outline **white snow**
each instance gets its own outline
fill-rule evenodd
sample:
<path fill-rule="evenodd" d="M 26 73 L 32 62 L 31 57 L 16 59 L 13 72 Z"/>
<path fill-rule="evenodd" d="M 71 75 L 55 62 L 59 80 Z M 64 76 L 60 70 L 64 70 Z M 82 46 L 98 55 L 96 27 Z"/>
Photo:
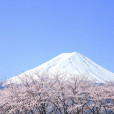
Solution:
<path fill-rule="evenodd" d="M 26 78 L 26 75 L 32 75 L 32 77 L 33 75 L 35 79 L 36 78 L 35 73 L 39 73 L 45 71 L 49 73 L 52 73 L 53 74 L 57 72 L 62 73 L 68 73 L 73 74 L 80 75 L 84 74 L 88 79 L 92 80 L 96 80 L 96 82 L 100 82 L 103 83 L 109 81 L 114 81 L 114 73 L 111 72 L 102 67 L 94 62 L 88 58 L 76 52 L 72 52 L 74 53 L 65 53 L 61 54 L 58 56 L 43 64 L 37 67 L 19 75 L 19 77 L 21 77 Z M 19 78 L 16 76 L 7 80 L 7 83 L 12 82 L 14 83 L 19 82 Z M 68 79 L 70 75 L 67 75 L 67 77 Z M 25 74 L 26 74 L 25 76 L 24 74 Z"/>

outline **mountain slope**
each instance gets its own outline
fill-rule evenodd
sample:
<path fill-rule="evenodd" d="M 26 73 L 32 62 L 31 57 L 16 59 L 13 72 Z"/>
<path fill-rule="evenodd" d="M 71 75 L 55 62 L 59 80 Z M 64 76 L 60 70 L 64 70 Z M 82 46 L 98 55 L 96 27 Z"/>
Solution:
<path fill-rule="evenodd" d="M 24 72 L 28 75 L 31 75 L 35 77 L 35 73 L 40 72 L 47 71 L 45 72 L 51 73 L 53 74 L 57 72 L 64 73 L 76 74 L 77 75 L 84 74 L 88 79 L 92 80 L 96 80 L 97 82 L 101 82 L 103 83 L 109 81 L 114 81 L 114 73 L 111 72 L 105 69 L 88 58 L 76 52 L 72 52 L 74 53 L 64 53 L 58 56 L 43 64 L 37 67 L 26 72 Z M 18 82 L 19 80 L 17 76 L 14 77 L 8 80 L 9 81 L 14 82 Z M 27 77 L 23 74 L 18 75 L 21 77 L 25 78 Z"/>

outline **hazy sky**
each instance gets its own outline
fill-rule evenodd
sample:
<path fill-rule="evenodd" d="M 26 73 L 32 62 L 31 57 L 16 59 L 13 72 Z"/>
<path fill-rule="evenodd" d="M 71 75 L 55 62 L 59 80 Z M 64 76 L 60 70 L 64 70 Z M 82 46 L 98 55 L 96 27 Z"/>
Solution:
<path fill-rule="evenodd" d="M 5 77 L 9 78 L 22 72 L 28 70 L 37 66 L 45 62 L 62 53 L 71 52 L 75 51 L 80 53 L 88 57 L 102 66 L 111 71 L 114 72 L 114 0 L 2 0 L 0 3 L 0 79 L 4 79 Z"/>

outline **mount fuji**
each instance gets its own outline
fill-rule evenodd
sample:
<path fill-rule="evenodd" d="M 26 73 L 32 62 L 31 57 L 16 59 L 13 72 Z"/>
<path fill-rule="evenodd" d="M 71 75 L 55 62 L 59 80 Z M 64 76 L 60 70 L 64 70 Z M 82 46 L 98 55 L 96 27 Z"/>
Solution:
<path fill-rule="evenodd" d="M 26 78 L 27 75 L 31 76 L 35 77 L 35 74 L 38 73 L 45 71 L 45 72 L 53 74 L 59 71 L 61 73 L 65 73 L 77 75 L 83 75 L 89 79 L 92 80 L 96 80 L 96 82 L 103 83 L 110 81 L 114 81 L 114 73 L 113 73 L 109 71 L 97 64 L 93 61 L 79 53 L 75 52 L 71 53 L 65 53 L 61 54 L 47 62 L 33 69 L 27 71 L 24 73 L 18 75 L 21 77 Z M 19 80 L 18 76 L 15 76 L 7 80 L 7 83 L 14 83 L 19 82 Z M 26 75 L 24 75 L 25 73 Z M 69 74 L 68 76 L 70 76 Z"/>

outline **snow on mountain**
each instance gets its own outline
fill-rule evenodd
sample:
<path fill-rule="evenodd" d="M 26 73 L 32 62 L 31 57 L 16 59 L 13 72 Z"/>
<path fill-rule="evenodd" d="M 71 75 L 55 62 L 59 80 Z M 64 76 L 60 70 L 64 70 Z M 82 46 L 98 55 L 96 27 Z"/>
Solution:
<path fill-rule="evenodd" d="M 92 80 L 96 80 L 96 82 L 104 83 L 105 82 L 110 81 L 114 81 L 114 73 L 111 72 L 102 67 L 94 62 L 88 58 L 76 52 L 72 52 L 74 53 L 64 53 L 58 56 L 43 64 L 37 67 L 19 75 L 19 77 L 21 77 L 26 78 L 26 75 L 32 75 L 31 76 L 35 77 L 35 73 L 37 73 L 45 71 L 49 73 L 52 73 L 53 74 L 59 71 L 61 73 L 68 73 L 73 74 L 80 75 L 84 74 L 88 79 Z M 19 78 L 16 76 L 7 80 L 8 84 L 10 82 L 19 82 Z M 71 76 L 67 74 L 67 78 L 69 78 L 68 76 Z M 27 74 L 25 75 L 23 74 Z"/>

